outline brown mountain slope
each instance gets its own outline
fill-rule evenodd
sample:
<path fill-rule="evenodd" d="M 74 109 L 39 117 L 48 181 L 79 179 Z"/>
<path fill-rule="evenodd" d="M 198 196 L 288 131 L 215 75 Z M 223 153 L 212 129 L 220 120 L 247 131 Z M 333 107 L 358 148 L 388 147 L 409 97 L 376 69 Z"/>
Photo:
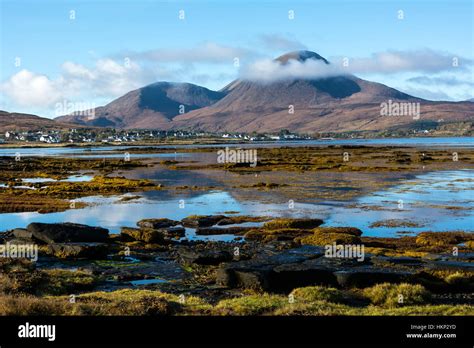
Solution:
<path fill-rule="evenodd" d="M 124 128 L 170 128 L 170 122 L 173 117 L 180 114 L 180 108 L 185 112 L 207 106 L 220 99 L 224 93 L 212 91 L 202 87 L 186 83 L 179 83 L 159 82 L 154 84 L 132 91 L 104 106 L 96 108 L 91 112 L 86 112 L 81 115 L 67 115 L 56 118 L 56 120 L 94 126 Z"/>
<path fill-rule="evenodd" d="M 12 113 L 4 111 L 0 111 L 0 132 L 13 131 L 39 130 L 52 129 L 72 128 L 77 127 L 77 125 L 58 122 L 54 120 L 40 117 L 35 115 L 19 113 Z"/>
<path fill-rule="evenodd" d="M 366 130 L 382 130 L 409 124 L 417 121 L 416 115 L 396 116 L 381 116 L 381 103 L 395 102 L 406 103 L 420 103 L 420 120 L 442 121 L 449 122 L 474 120 L 474 104 L 467 102 L 433 102 L 409 96 L 380 84 L 374 83 L 348 76 L 342 84 L 353 81 L 361 90 L 345 97 L 334 97 L 318 88 L 310 81 L 282 82 L 269 86 L 256 86 L 248 82 L 244 82 L 216 104 L 173 118 L 173 128 L 200 129 L 212 131 L 277 131 L 284 129 L 301 132 L 336 132 Z M 338 85 L 338 78 L 333 78 L 330 84 Z M 289 113 L 291 104 L 294 108 L 294 114 Z"/>

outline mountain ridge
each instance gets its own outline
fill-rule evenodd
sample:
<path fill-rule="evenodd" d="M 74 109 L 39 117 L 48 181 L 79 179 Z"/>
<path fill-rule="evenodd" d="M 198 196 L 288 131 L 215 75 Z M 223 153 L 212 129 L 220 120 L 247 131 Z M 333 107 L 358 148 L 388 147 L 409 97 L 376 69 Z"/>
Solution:
<path fill-rule="evenodd" d="M 401 117 L 392 117 L 381 115 L 381 103 L 392 101 L 396 103 L 420 103 L 421 119 L 438 122 L 439 120 L 456 122 L 474 119 L 474 105 L 466 102 L 437 102 L 415 97 L 382 84 L 365 80 L 349 74 L 338 74 L 317 78 L 288 78 L 266 83 L 244 79 L 236 79 L 217 91 L 189 83 L 159 82 L 129 92 L 106 105 L 93 110 L 93 116 L 67 115 L 56 118 L 57 121 L 96 126 L 122 128 L 179 129 L 213 131 L 276 131 L 283 129 L 299 132 L 378 130 L 407 125 L 417 120 L 409 115 Z M 315 52 L 303 50 L 286 53 L 273 60 L 283 66 L 307 62 L 308 60 L 323 61 L 328 67 L 331 63 Z"/>

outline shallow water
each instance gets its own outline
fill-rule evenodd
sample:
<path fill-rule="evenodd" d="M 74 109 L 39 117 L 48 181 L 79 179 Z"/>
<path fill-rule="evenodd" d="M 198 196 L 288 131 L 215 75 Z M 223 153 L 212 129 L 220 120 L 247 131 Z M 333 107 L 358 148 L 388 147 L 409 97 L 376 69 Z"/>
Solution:
<path fill-rule="evenodd" d="M 366 236 L 396 236 L 399 231 L 416 233 L 422 231 L 474 230 L 474 170 L 458 170 L 426 173 L 418 176 L 399 185 L 361 197 L 351 202 L 316 202 L 312 204 L 295 202 L 294 209 L 289 209 L 287 202 L 276 202 L 272 204 L 265 204 L 254 201 L 239 201 L 233 197 L 231 193 L 219 190 L 207 192 L 197 191 L 188 193 L 163 191 L 154 191 L 128 194 L 123 196 L 91 197 L 76 200 L 94 204 L 85 208 L 50 214 L 28 213 L 9 213 L 0 215 L 0 230 L 6 230 L 18 227 L 24 227 L 31 222 L 73 222 L 108 228 L 113 233 L 119 233 L 121 226 L 135 227 L 137 220 L 148 218 L 167 218 L 178 220 L 190 215 L 222 214 L 227 211 L 237 211 L 241 214 L 261 216 L 263 215 L 289 217 L 310 217 L 323 219 L 328 226 L 351 226 L 360 228 Z M 369 227 L 373 222 L 387 219 L 399 219 L 420 223 L 423 227 Z M 194 229 L 186 228 L 187 239 L 219 240 L 226 241 L 234 239 L 234 235 L 196 236 Z M 121 197 L 139 194 L 140 199 L 120 203 Z"/>
<path fill-rule="evenodd" d="M 72 175 L 65 179 L 60 180 L 56 180 L 51 178 L 40 178 L 42 177 L 34 178 L 26 178 L 22 179 L 22 182 L 29 183 L 38 183 L 53 182 L 57 181 L 64 182 L 85 182 L 90 181 L 92 180 L 94 176 L 90 175 Z"/>
<path fill-rule="evenodd" d="M 134 286 L 140 286 L 152 284 L 157 284 L 166 283 L 167 281 L 163 279 L 160 279 L 157 278 L 153 279 L 146 279 L 130 281 L 130 283 Z"/>

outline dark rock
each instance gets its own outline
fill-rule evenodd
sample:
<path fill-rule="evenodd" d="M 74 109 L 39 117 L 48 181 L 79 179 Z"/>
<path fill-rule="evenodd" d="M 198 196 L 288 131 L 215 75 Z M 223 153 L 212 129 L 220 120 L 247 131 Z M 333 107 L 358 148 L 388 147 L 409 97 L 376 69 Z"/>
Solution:
<path fill-rule="evenodd" d="M 327 282 L 333 284 L 335 283 L 335 279 L 332 274 L 320 266 L 316 268 L 311 269 L 301 264 L 305 261 L 321 257 L 324 253 L 323 248 L 309 246 L 305 246 L 300 248 L 287 250 L 273 255 L 262 255 L 250 260 L 237 262 L 233 262 L 218 269 L 216 281 L 217 284 L 232 288 L 247 288 L 279 292 L 284 291 L 288 291 L 296 287 Z"/>
<path fill-rule="evenodd" d="M 141 227 L 142 228 L 159 229 L 171 227 L 180 224 L 180 222 L 179 221 L 171 220 L 166 218 L 162 218 L 160 219 L 143 219 L 137 222 L 137 226 Z"/>
<path fill-rule="evenodd" d="M 338 283 L 342 287 L 361 287 L 359 288 L 369 287 L 379 283 L 399 283 L 410 280 L 410 277 L 414 274 L 411 272 L 404 272 L 386 269 L 381 269 L 366 267 L 361 267 L 359 268 L 344 270 L 334 272 Z"/>
<path fill-rule="evenodd" d="M 474 263 L 470 262 L 458 261 L 454 261 L 448 260 L 450 261 L 441 261 L 431 262 L 427 264 L 427 268 L 434 269 L 453 269 L 470 271 L 474 271 Z"/>
<path fill-rule="evenodd" d="M 8 242 L 9 244 L 20 245 L 31 245 L 35 244 L 31 239 L 19 238 L 11 238 L 13 239 L 9 239 Z"/>
<path fill-rule="evenodd" d="M 108 248 L 107 244 L 101 243 L 56 243 L 54 244 L 50 244 L 47 246 L 46 253 L 55 257 L 63 259 L 103 259 L 107 258 Z"/>
<path fill-rule="evenodd" d="M 184 249 L 179 251 L 179 254 L 182 260 L 186 263 L 198 264 L 203 265 L 217 265 L 223 262 L 227 262 L 232 260 L 233 256 L 231 253 L 223 250 L 190 250 Z"/>
<path fill-rule="evenodd" d="M 301 264 L 291 264 L 279 266 L 274 268 L 270 279 L 272 288 L 277 291 L 289 292 L 295 288 L 311 285 L 337 286 L 337 281 L 331 269 L 319 266 L 315 266 L 310 263 L 303 263 Z"/>
<path fill-rule="evenodd" d="M 230 263 L 220 267 L 217 272 L 216 283 L 231 288 L 248 288 L 274 292 L 290 292 L 293 288 L 315 285 L 350 287 L 365 287 L 384 282 L 396 283 L 413 280 L 414 272 L 406 271 L 399 271 L 376 267 L 371 264 L 371 258 L 366 254 L 364 260 L 358 260 L 354 258 L 333 258 L 325 257 L 324 247 L 305 246 L 299 248 L 284 250 L 273 255 L 261 254 L 250 260 Z"/>
<path fill-rule="evenodd" d="M 376 259 L 383 262 L 386 262 L 398 265 L 406 265 L 415 266 L 420 265 L 424 263 L 420 258 L 408 257 L 403 256 L 401 257 L 395 257 L 377 256 Z"/>
<path fill-rule="evenodd" d="M 25 229 L 18 228 L 11 231 L 12 235 L 16 238 L 24 239 L 28 240 L 32 240 L 34 238 L 32 232 Z"/>
<path fill-rule="evenodd" d="M 212 226 L 216 224 L 221 220 L 227 217 L 223 215 L 196 215 L 194 216 L 190 216 L 185 218 L 181 220 L 182 225 L 186 227 L 190 227 L 194 228 L 201 227 L 208 227 Z"/>
<path fill-rule="evenodd" d="M 70 223 L 55 223 L 51 224 L 45 223 L 31 223 L 27 226 L 27 230 L 31 232 L 34 238 L 38 239 L 46 243 L 82 242 L 106 242 L 108 238 L 108 230 L 100 227 L 94 227 L 86 225 Z"/>

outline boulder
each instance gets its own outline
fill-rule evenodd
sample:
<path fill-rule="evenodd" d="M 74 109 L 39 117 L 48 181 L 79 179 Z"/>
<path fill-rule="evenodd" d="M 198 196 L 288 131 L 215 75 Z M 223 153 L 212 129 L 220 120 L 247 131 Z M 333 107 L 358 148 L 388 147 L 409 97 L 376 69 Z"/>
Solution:
<path fill-rule="evenodd" d="M 57 243 L 53 244 L 49 244 L 45 251 L 48 254 L 61 259 L 103 259 L 107 258 L 108 248 L 107 244 L 101 243 Z"/>
<path fill-rule="evenodd" d="M 93 242 L 107 242 L 109 230 L 99 227 L 95 227 L 81 224 L 69 223 L 31 223 L 27 226 L 27 230 L 32 233 L 32 237 L 49 244 L 53 243 L 82 242 L 88 243 Z"/>

